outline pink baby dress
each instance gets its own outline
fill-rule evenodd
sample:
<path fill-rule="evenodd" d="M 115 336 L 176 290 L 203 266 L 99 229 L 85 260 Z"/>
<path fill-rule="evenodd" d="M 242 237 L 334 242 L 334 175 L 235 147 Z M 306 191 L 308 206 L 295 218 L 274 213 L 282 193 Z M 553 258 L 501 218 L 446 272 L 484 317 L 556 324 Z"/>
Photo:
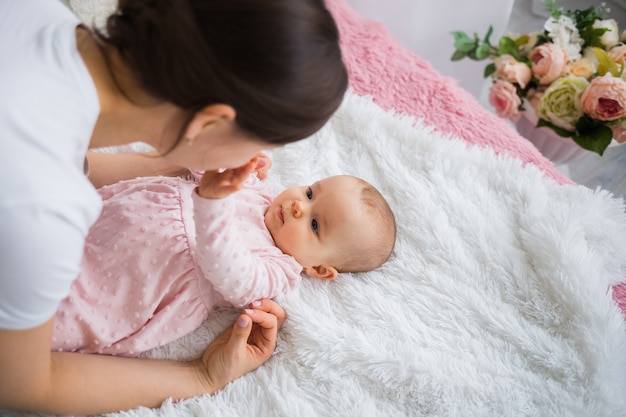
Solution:
<path fill-rule="evenodd" d="M 224 199 L 206 199 L 199 197 L 195 190 L 196 182 L 179 178 L 161 177 L 139 178 L 104 187 L 99 190 L 104 203 L 101 216 L 91 229 L 87 238 L 80 274 L 73 284 L 70 293 L 60 305 L 56 316 L 52 347 L 53 351 L 72 351 L 132 356 L 174 340 L 196 329 L 216 306 L 229 305 L 241 308 L 258 299 L 274 297 L 295 287 L 300 282 L 302 269 L 293 257 L 282 253 L 275 245 L 262 219 L 272 200 L 270 184 L 252 175 L 241 190 Z"/>

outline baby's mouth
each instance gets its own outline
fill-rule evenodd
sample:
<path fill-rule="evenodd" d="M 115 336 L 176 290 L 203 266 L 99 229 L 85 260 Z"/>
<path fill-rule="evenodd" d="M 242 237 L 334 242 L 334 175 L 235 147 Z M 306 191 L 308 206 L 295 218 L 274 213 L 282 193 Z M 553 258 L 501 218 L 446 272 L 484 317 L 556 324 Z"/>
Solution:
<path fill-rule="evenodd" d="M 281 206 L 279 207 L 278 216 L 279 218 L 282 223 L 284 224 L 284 214 L 283 207 Z"/>

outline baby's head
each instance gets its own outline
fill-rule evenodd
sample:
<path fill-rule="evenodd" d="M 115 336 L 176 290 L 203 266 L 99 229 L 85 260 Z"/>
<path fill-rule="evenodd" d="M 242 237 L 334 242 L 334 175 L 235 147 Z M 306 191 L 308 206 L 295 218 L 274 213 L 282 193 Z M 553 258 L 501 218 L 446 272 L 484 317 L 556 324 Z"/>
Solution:
<path fill-rule="evenodd" d="M 292 256 L 302 265 L 304 272 L 311 277 L 331 279 L 336 277 L 339 272 L 363 272 L 372 270 L 380 266 L 389 258 L 394 246 L 396 235 L 395 218 L 387 202 L 377 189 L 362 179 L 347 175 L 339 175 L 326 178 L 311 185 L 289 188 L 284 191 L 275 198 L 265 215 L 264 221 L 276 245 L 285 253 Z"/>

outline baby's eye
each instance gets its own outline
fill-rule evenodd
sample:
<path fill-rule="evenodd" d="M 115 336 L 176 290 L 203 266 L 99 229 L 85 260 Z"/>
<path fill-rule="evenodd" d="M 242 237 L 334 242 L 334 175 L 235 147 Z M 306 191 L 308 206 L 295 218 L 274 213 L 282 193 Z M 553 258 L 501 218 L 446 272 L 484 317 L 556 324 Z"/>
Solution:
<path fill-rule="evenodd" d="M 319 228 L 318 223 L 316 219 L 313 219 L 311 223 L 311 226 L 314 232 L 314 233 L 319 234 Z"/>
<path fill-rule="evenodd" d="M 311 188 L 312 187 L 308 187 L 306 191 L 306 195 L 309 200 L 311 200 L 313 196 L 313 192 Z"/>

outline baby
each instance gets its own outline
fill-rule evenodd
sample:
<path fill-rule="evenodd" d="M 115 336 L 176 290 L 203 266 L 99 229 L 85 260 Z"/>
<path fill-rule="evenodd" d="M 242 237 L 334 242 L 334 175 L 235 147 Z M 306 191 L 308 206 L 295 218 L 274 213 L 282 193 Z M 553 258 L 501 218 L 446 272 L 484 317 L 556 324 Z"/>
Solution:
<path fill-rule="evenodd" d="M 377 268 L 387 260 L 394 246 L 396 229 L 393 213 L 382 195 L 363 179 L 345 175 L 332 176 L 309 185 L 287 189 L 272 200 L 271 186 L 264 179 L 270 164 L 267 155 L 261 155 L 238 169 L 205 172 L 199 182 L 176 177 L 136 178 L 99 189 L 104 202 L 102 215 L 88 235 L 80 275 L 57 311 L 52 350 L 133 356 L 181 337 L 197 328 L 213 309 L 220 306 L 244 307 L 261 298 L 270 298 L 293 289 L 300 281 L 302 271 L 311 278 L 332 279 L 342 272 L 362 272 Z"/>

